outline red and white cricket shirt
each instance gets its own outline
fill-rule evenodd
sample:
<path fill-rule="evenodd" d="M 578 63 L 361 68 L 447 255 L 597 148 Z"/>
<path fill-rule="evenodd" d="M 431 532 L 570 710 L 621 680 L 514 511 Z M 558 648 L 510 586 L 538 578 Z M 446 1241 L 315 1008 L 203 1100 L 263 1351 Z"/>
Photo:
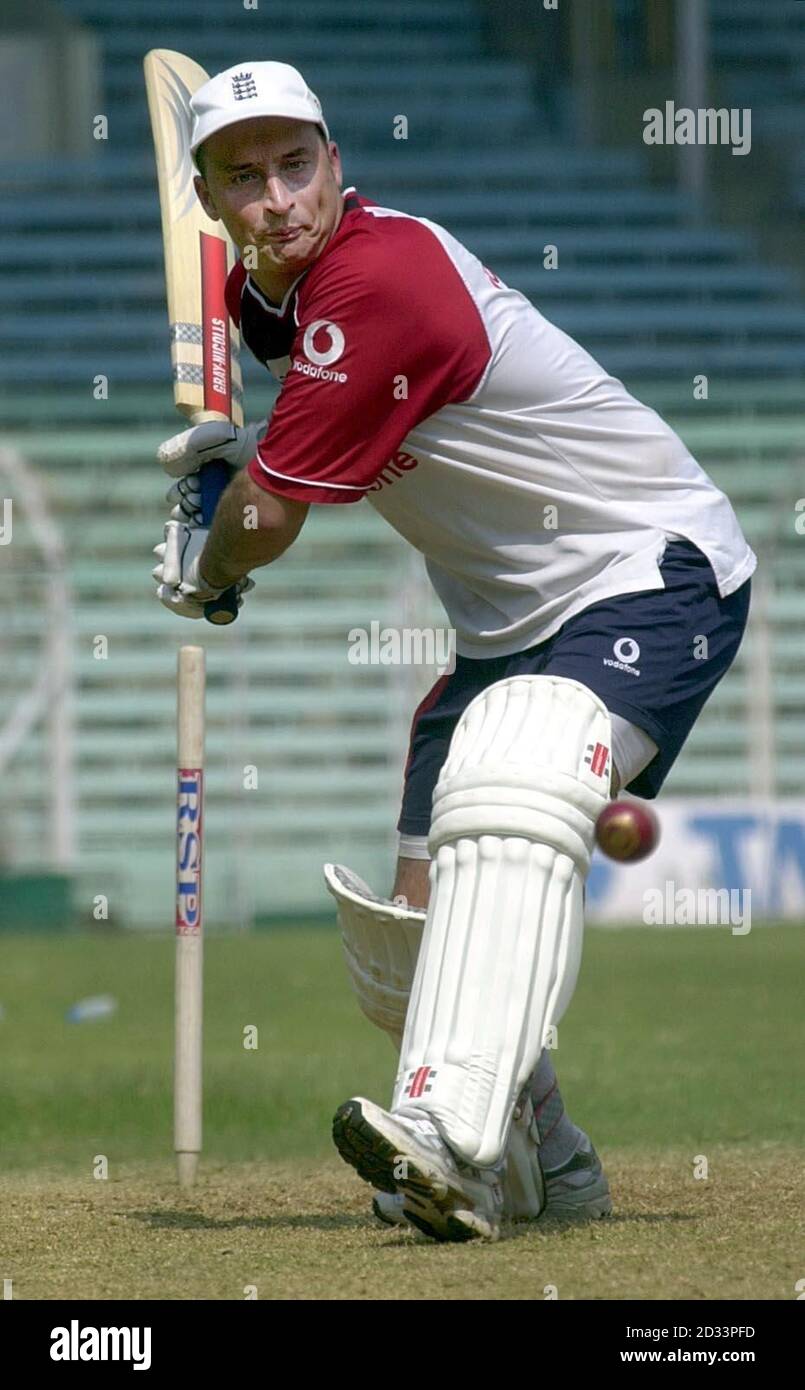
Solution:
<path fill-rule="evenodd" d="M 257 484 L 277 494 L 310 503 L 368 502 L 425 557 L 428 573 L 457 634 L 457 651 L 472 658 L 508 655 L 549 638 L 573 614 L 606 597 L 664 586 L 658 566 L 668 537 L 689 538 L 708 556 L 723 598 L 738 588 L 757 566 L 729 502 L 662 418 L 638 401 L 571 338 L 544 318 L 521 293 L 506 286 L 446 230 L 431 221 L 372 204 L 348 189 L 341 224 L 319 259 L 292 285 L 281 307 L 268 302 L 238 261 L 229 278 L 226 301 L 249 349 L 283 382 L 269 425 L 248 471 Z"/>

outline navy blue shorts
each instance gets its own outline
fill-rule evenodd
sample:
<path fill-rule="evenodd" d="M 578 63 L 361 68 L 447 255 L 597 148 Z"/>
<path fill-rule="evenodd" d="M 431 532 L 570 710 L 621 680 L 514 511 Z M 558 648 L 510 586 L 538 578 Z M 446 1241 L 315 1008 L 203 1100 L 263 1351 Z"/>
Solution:
<path fill-rule="evenodd" d="M 421 837 L 429 832 L 433 791 L 458 719 L 474 697 L 495 682 L 521 674 L 549 674 L 578 680 L 599 696 L 610 710 L 644 730 L 658 746 L 658 754 L 628 786 L 629 792 L 650 800 L 656 797 L 709 695 L 729 668 L 741 642 L 749 611 L 750 579 L 725 600 L 720 597 L 713 571 L 705 555 L 689 541 L 670 541 L 660 566 L 666 588 L 619 595 L 594 604 L 576 615 L 546 641 L 511 656 L 480 660 L 457 656 L 455 671 L 439 680 L 414 714 L 398 831 Z M 708 639 L 705 657 L 701 638 Z"/>

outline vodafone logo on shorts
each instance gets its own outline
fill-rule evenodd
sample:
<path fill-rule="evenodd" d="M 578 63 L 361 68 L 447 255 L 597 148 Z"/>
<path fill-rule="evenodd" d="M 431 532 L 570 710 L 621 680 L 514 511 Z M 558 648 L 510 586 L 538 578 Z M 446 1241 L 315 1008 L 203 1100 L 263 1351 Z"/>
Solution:
<path fill-rule="evenodd" d="M 633 638 L 619 638 L 615 643 L 613 649 L 614 655 L 618 661 L 632 665 L 639 659 L 640 653 L 640 648 L 638 643 Z"/>
<path fill-rule="evenodd" d="M 621 637 L 613 643 L 613 658 L 603 658 L 603 664 L 626 672 L 639 677 L 640 671 L 635 664 L 640 659 L 640 645 L 631 637 Z"/>
<path fill-rule="evenodd" d="M 331 370 L 332 366 L 341 358 L 345 349 L 345 335 L 339 326 L 331 321 L 321 319 L 313 322 L 306 328 L 303 338 L 303 349 L 306 360 L 296 358 L 293 363 L 293 370 L 315 379 L 345 383 L 348 379 L 347 373 Z"/>

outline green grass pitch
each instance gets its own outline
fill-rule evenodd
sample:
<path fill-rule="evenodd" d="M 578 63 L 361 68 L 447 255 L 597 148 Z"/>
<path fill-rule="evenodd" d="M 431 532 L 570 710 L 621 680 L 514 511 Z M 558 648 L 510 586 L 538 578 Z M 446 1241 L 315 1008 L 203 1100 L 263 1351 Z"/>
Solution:
<path fill-rule="evenodd" d="M 553 1285 L 561 1298 L 794 1298 L 802 1239 L 801 983 L 805 961 L 805 933 L 794 927 L 757 927 L 744 938 L 724 928 L 588 930 L 579 987 L 558 1035 L 555 1063 L 569 1112 L 591 1133 L 609 1173 L 617 1213 L 596 1226 L 513 1226 L 496 1246 L 438 1247 L 413 1234 L 379 1229 L 368 1214 L 368 1191 L 334 1153 L 329 1136 L 332 1112 L 351 1093 L 387 1098 L 395 1070 L 391 1043 L 360 1016 L 347 982 L 335 929 L 291 926 L 247 936 L 212 937 L 205 944 L 204 1150 L 197 1187 L 181 1194 L 174 1181 L 171 1131 L 173 942 L 165 937 L 7 935 L 3 943 L 0 1097 L 0 1188 L 3 1270 L 19 1298 L 244 1298 L 343 1298 L 542 1299 Z M 64 1019 L 72 1002 L 94 993 L 113 993 L 119 1008 L 111 1018 L 76 1025 Z M 258 1048 L 243 1048 L 244 1029 L 258 1028 Z M 93 1176 L 98 1155 L 108 1159 L 108 1179 Z M 698 1155 L 707 1159 L 707 1179 L 693 1177 Z"/>

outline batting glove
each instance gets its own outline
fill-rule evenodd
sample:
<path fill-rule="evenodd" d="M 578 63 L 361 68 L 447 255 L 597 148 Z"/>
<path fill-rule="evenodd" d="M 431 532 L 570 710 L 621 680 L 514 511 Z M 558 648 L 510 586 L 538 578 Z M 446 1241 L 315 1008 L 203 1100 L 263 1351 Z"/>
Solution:
<path fill-rule="evenodd" d="M 209 533 L 208 528 L 194 527 L 172 519 L 165 526 L 165 541 L 153 548 L 159 562 L 151 572 L 157 583 L 157 597 L 164 606 L 177 615 L 193 619 L 203 618 L 205 604 L 225 592 L 225 588 L 210 588 L 199 573 L 199 560 Z M 256 586 L 251 578 L 245 577 L 236 584 L 238 608 L 242 606 L 243 596 Z"/>
<path fill-rule="evenodd" d="M 255 456 L 258 442 L 267 428 L 267 418 L 244 427 L 236 427 L 227 421 L 209 421 L 183 431 L 159 445 L 156 459 L 170 476 L 178 478 L 194 473 L 206 462 L 215 459 L 223 459 L 237 468 L 242 468 Z"/>
<path fill-rule="evenodd" d="M 173 484 L 166 494 L 166 499 L 171 506 L 170 517 L 174 520 L 195 528 L 203 526 L 203 516 L 201 502 L 201 484 L 197 474 L 189 474 Z"/>
<path fill-rule="evenodd" d="M 204 463 L 214 459 L 223 459 L 237 469 L 244 467 L 256 454 L 258 442 L 268 426 L 265 419 L 240 429 L 225 421 L 212 421 L 188 429 L 160 444 L 156 458 L 170 475 L 178 479 L 167 492 L 167 500 L 171 507 L 170 518 L 194 527 L 202 526 L 201 495 L 198 471 Z"/>

